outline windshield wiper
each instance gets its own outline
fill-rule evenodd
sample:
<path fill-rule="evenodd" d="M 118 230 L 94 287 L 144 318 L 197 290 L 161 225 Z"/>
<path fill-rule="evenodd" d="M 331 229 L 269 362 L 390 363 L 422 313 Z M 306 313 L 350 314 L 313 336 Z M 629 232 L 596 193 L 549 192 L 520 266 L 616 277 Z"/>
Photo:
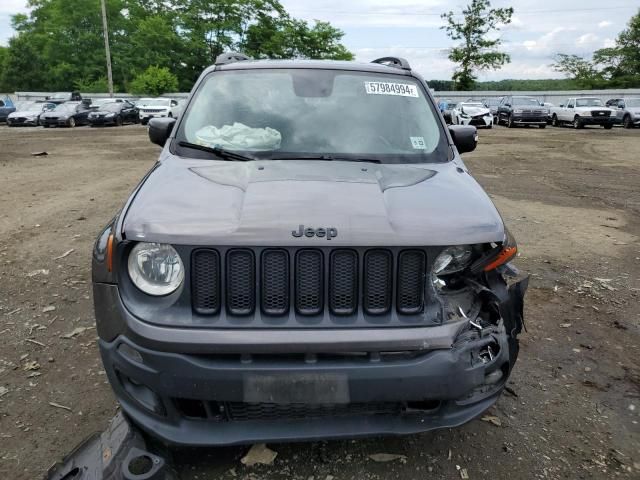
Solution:
<path fill-rule="evenodd" d="M 335 161 L 360 162 L 373 163 L 381 163 L 381 161 L 377 159 L 352 157 L 347 157 L 335 156 L 327 154 L 321 155 L 296 155 L 292 154 L 287 156 L 275 157 L 269 157 L 270 160 L 312 160 Z"/>
<path fill-rule="evenodd" d="M 256 158 L 248 155 L 239 154 L 225 149 L 221 147 L 210 147 L 202 145 L 192 143 L 184 141 L 179 141 L 178 144 L 179 146 L 189 148 L 206 152 L 211 153 L 221 158 L 226 160 L 237 161 L 252 161 L 257 160 Z"/>

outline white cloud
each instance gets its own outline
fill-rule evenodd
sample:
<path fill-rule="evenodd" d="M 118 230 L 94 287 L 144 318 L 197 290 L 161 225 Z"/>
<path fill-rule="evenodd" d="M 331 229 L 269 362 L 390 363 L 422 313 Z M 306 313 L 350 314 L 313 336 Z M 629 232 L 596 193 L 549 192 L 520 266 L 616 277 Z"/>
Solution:
<path fill-rule="evenodd" d="M 607 20 L 604 20 L 598 23 L 598 28 L 600 28 L 600 29 L 608 27 L 612 25 L 612 22 Z"/>

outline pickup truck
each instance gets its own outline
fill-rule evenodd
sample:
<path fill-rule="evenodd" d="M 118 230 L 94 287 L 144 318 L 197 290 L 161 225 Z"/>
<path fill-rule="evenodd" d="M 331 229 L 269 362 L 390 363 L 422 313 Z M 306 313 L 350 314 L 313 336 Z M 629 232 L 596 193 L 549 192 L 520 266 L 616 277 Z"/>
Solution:
<path fill-rule="evenodd" d="M 615 122 L 615 113 L 613 109 L 605 107 L 603 103 L 599 98 L 593 97 L 584 97 L 582 98 L 568 98 L 564 103 L 550 109 L 551 119 L 552 125 L 556 127 L 566 124 L 571 124 L 574 128 L 579 129 L 584 128 L 585 125 L 600 125 L 607 129 L 611 129 Z"/>

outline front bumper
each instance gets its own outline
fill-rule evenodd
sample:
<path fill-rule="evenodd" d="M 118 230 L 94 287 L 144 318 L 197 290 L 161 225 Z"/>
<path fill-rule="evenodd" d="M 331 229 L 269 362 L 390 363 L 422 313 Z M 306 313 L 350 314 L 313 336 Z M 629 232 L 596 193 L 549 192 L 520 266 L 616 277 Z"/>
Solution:
<path fill-rule="evenodd" d="M 38 124 L 38 119 L 36 118 L 31 119 L 31 118 L 27 119 L 23 118 L 7 118 L 6 123 L 10 126 L 37 126 Z"/>
<path fill-rule="evenodd" d="M 89 118 L 88 120 L 90 125 L 94 126 L 111 125 L 115 125 L 116 123 L 116 118 L 114 117 L 112 118 Z"/>
<path fill-rule="evenodd" d="M 547 120 L 547 116 L 545 115 L 538 116 L 532 115 L 528 115 L 512 114 L 512 120 L 514 124 L 536 125 L 540 125 L 545 124 L 546 126 Z"/>
<path fill-rule="evenodd" d="M 459 117 L 460 124 L 465 125 L 470 125 L 478 127 L 489 127 L 493 125 L 493 116 L 482 116 L 480 117 L 471 117 L 467 118 Z"/>
<path fill-rule="evenodd" d="M 478 416 L 498 399 L 517 356 L 517 341 L 507 335 L 503 323 L 483 335 L 470 335 L 466 322 L 449 327 L 446 334 L 442 327 L 330 331 L 223 331 L 152 326 L 133 317 L 123 306 L 116 285 L 94 284 L 100 350 L 109 381 L 124 411 L 144 430 L 168 443 L 199 446 L 405 434 L 458 426 Z M 520 311 L 525 287 L 508 290 Z M 494 353 L 480 362 L 480 352 L 490 344 Z M 350 343 L 351 351 L 342 342 L 351 334 L 361 342 Z M 399 352 L 392 356 L 375 352 Z M 355 357 L 345 351 L 363 353 Z"/>
<path fill-rule="evenodd" d="M 69 120 L 67 119 L 59 119 L 53 120 L 45 119 L 41 119 L 40 124 L 44 126 L 52 127 L 53 126 L 61 127 L 65 127 L 69 125 Z"/>
<path fill-rule="evenodd" d="M 606 117 L 604 116 L 600 117 L 584 116 L 580 115 L 580 121 L 585 125 L 599 125 L 601 126 L 611 124 L 615 124 L 616 120 L 612 117 Z"/>

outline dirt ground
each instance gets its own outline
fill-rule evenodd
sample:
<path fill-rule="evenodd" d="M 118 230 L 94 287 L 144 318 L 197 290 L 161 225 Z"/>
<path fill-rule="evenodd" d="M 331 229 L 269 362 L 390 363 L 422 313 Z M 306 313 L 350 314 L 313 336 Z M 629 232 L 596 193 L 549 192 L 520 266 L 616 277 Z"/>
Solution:
<path fill-rule="evenodd" d="M 640 478 L 640 130 L 498 128 L 480 132 L 480 146 L 464 160 L 493 198 L 521 247 L 517 266 L 532 275 L 526 303 L 526 331 L 521 337 L 521 354 L 509 384 L 510 390 L 486 416 L 457 429 L 405 437 L 268 446 L 279 454 L 272 465 L 247 468 L 239 462 L 249 447 L 175 451 L 183 479 L 299 479 L 303 480 L 472 478 L 556 478 L 581 479 Z M 160 149 L 150 144 L 143 126 L 99 129 L 11 129 L 0 125 L 0 446 L 0 479 L 39 479 L 49 466 L 89 434 L 102 429 L 117 410 L 98 356 L 91 301 L 90 258 L 93 240 L 155 160 Z M 380 464 L 368 457 L 376 452 L 403 455 L 395 460 Z M 38 151 L 47 151 L 49 156 L 31 156 Z"/>

